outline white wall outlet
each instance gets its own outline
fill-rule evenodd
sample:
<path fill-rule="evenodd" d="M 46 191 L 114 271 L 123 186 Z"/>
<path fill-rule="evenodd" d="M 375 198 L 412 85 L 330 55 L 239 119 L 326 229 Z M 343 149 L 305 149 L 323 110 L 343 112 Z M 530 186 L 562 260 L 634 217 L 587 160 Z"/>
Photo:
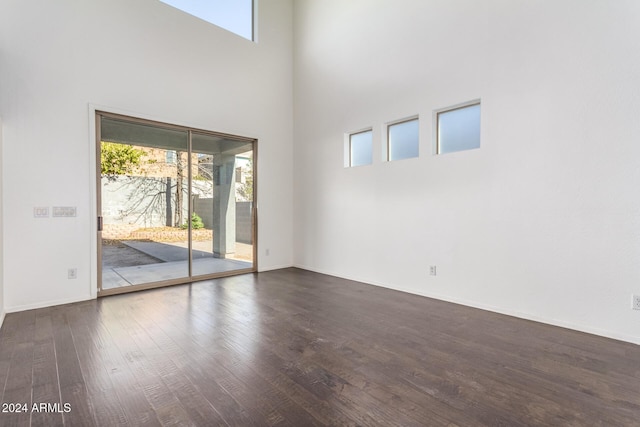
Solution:
<path fill-rule="evenodd" d="M 429 274 L 432 276 L 436 276 L 437 270 L 435 265 L 429 267 Z"/>
<path fill-rule="evenodd" d="M 34 218 L 48 218 L 49 216 L 49 208 L 47 207 L 34 207 L 33 212 L 34 210 Z"/>
<path fill-rule="evenodd" d="M 69 268 L 68 271 L 68 279 L 77 279 L 77 269 L 75 268 Z"/>
<path fill-rule="evenodd" d="M 640 310 L 640 295 L 636 294 L 637 295 L 632 295 L 632 309 L 636 310 Z"/>
<path fill-rule="evenodd" d="M 268 248 L 266 249 L 265 250 L 265 256 L 269 256 L 270 254 L 270 249 Z"/>

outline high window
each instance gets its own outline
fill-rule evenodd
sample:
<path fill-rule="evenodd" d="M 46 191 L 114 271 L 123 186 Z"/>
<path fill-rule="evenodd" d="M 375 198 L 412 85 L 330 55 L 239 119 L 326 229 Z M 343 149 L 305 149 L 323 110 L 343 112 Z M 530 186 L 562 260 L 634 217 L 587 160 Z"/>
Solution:
<path fill-rule="evenodd" d="M 474 101 L 469 103 L 446 109 L 440 110 L 436 112 L 437 119 L 437 154 L 442 154 L 459 151 L 475 149 L 480 147 L 480 101 Z"/>
<path fill-rule="evenodd" d="M 409 119 L 387 125 L 387 160 L 391 161 L 417 157 L 419 153 L 419 123 L 418 118 Z"/>
<path fill-rule="evenodd" d="M 253 0 L 160 0 L 160 1 L 215 25 L 223 28 L 249 40 L 254 40 L 253 27 Z"/>
<path fill-rule="evenodd" d="M 349 135 L 349 160 L 348 164 L 350 167 L 368 165 L 372 163 L 372 129 L 355 133 Z"/>

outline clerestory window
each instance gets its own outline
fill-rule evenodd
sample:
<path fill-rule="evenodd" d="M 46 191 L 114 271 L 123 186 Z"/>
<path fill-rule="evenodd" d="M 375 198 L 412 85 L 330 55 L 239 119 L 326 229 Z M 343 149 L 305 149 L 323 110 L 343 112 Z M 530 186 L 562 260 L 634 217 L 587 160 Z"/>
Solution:
<path fill-rule="evenodd" d="M 367 165 L 372 164 L 372 129 L 351 134 L 349 136 L 348 166 L 351 167 Z"/>
<path fill-rule="evenodd" d="M 232 32 L 249 40 L 254 40 L 253 23 L 253 17 L 254 13 L 253 0 L 209 0 L 205 1 L 199 0 L 159 0 L 162 2 L 208 22 Z"/>
<path fill-rule="evenodd" d="M 480 114 L 481 110 L 480 101 L 472 101 L 472 102 L 441 110 L 436 112 L 437 124 L 437 154 L 443 154 L 453 152 L 480 148 Z"/>
<path fill-rule="evenodd" d="M 418 157 L 419 153 L 419 122 L 417 117 L 410 119 L 392 123 L 387 126 L 387 160 L 392 161 Z"/>

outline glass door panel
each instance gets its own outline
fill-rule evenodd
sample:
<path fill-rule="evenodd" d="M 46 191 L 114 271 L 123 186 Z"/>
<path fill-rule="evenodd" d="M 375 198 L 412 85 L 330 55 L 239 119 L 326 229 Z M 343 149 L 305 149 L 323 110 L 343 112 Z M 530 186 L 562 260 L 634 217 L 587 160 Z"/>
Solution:
<path fill-rule="evenodd" d="M 101 290 L 172 281 L 189 277 L 188 222 L 188 132 L 108 117 L 100 116 L 100 202 L 102 225 L 100 234 L 101 252 Z"/>
<path fill-rule="evenodd" d="M 221 136 L 193 132 L 192 137 L 192 168 L 191 191 L 192 220 L 191 224 L 193 240 L 192 244 L 193 276 L 205 276 L 242 270 L 250 270 L 254 268 L 253 183 L 253 143 L 226 138 Z"/>

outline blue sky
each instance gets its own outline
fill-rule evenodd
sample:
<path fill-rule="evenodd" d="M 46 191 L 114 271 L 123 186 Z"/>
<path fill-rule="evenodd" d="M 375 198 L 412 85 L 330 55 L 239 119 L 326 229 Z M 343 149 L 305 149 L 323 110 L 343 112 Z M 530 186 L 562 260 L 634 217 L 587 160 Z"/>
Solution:
<path fill-rule="evenodd" d="M 235 33 L 247 39 L 252 40 L 252 0 L 159 0 L 165 3 L 197 17 Z"/>

